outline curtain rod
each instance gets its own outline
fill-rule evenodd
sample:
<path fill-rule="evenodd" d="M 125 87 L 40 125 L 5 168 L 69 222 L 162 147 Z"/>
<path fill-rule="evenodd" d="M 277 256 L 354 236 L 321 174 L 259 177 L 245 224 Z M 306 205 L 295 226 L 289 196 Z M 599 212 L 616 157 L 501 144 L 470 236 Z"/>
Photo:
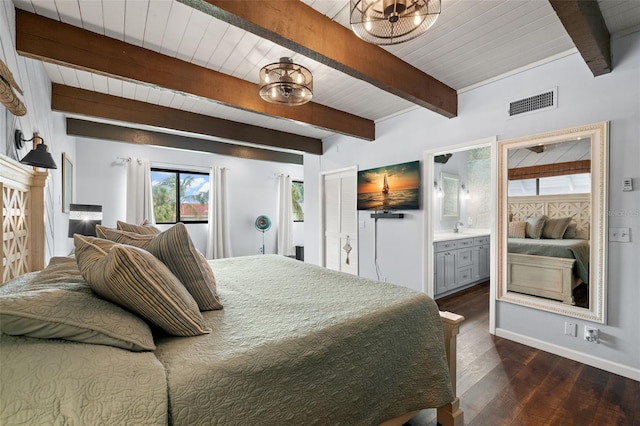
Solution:
<path fill-rule="evenodd" d="M 202 166 L 187 165 L 174 163 L 167 163 L 154 161 L 150 161 L 152 167 L 177 168 L 183 171 L 206 171 L 207 173 L 211 171 L 212 167 Z"/>

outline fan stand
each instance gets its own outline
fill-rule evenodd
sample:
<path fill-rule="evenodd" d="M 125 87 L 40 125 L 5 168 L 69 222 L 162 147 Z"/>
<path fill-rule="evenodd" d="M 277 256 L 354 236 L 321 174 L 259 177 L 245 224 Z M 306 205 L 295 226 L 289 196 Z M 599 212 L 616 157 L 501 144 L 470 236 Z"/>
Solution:
<path fill-rule="evenodd" d="M 265 255 L 265 232 L 266 231 L 262 230 L 262 243 L 261 254 Z"/>

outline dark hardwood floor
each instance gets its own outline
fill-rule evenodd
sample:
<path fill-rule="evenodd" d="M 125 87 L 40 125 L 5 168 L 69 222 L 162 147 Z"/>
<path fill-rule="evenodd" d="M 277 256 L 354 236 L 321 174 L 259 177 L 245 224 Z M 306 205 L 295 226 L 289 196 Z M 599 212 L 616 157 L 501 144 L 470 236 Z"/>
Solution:
<path fill-rule="evenodd" d="M 551 425 L 555 426 L 618 425 L 640 426 L 640 382 L 629 379 L 561 357 L 504 339 L 489 335 L 488 322 L 489 284 L 485 283 L 437 301 L 440 309 L 458 313 L 465 317 L 458 339 L 458 393 L 464 413 L 464 423 L 468 426 L 502 426 Z M 407 424 L 414 426 L 431 426 L 436 424 L 434 410 L 424 410 Z"/>

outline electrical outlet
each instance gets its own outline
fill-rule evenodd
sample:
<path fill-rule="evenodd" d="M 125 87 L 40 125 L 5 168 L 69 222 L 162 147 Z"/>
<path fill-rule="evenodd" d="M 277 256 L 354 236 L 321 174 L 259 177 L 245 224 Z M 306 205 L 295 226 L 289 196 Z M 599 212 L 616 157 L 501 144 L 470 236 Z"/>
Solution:
<path fill-rule="evenodd" d="M 565 335 L 573 337 L 577 337 L 577 324 L 572 322 L 565 322 Z"/>
<path fill-rule="evenodd" d="M 584 329 L 584 339 L 592 343 L 599 343 L 599 330 L 596 328 L 585 326 Z"/>

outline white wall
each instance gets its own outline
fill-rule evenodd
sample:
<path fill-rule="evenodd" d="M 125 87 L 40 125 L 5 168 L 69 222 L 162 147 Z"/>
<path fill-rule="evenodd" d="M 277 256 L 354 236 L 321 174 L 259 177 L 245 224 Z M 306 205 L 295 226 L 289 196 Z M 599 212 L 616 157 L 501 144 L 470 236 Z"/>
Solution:
<path fill-rule="evenodd" d="M 464 93 L 459 95 L 459 116 L 453 119 L 447 119 L 423 109 L 416 109 L 377 124 L 376 142 L 365 142 L 343 136 L 337 136 L 324 143 L 326 147 L 320 170 L 331 170 L 356 164 L 363 169 L 393 163 L 421 159 L 425 150 L 442 148 L 496 135 L 499 140 L 528 135 L 602 121 L 610 121 L 609 227 L 632 227 L 632 243 L 609 243 L 608 281 L 607 300 L 608 322 L 606 326 L 599 325 L 603 343 L 596 345 L 563 335 L 565 317 L 497 301 L 496 327 L 532 340 L 538 340 L 574 353 L 587 354 L 602 362 L 617 363 L 640 379 L 640 310 L 637 306 L 640 300 L 639 271 L 637 261 L 640 257 L 640 229 L 638 218 L 640 211 L 640 83 L 640 33 L 613 40 L 613 73 L 594 78 L 580 56 L 575 54 Z M 419 290 L 422 282 L 424 248 L 423 233 L 423 215 L 419 212 L 401 220 L 383 222 L 378 232 L 380 265 L 388 281 Z M 558 86 L 558 108 L 517 118 L 507 118 L 508 103 Z M 372 242 L 372 225 L 368 221 L 360 231 L 360 272 L 362 276 L 375 277 L 371 255 L 367 249 Z M 636 189 L 632 192 L 621 192 L 622 177 L 633 177 Z M 581 329 L 584 321 L 576 321 Z"/>
<path fill-rule="evenodd" d="M 44 140 L 59 169 L 49 170 L 49 177 L 46 184 L 46 208 L 45 263 L 54 255 L 67 254 L 68 242 L 66 235 L 68 214 L 62 212 L 62 188 L 61 179 L 62 153 L 66 152 L 71 158 L 75 158 L 75 138 L 67 136 L 62 115 L 51 111 L 51 84 L 43 66 L 40 62 L 21 57 L 15 51 L 15 10 L 11 1 L 1 1 L 0 6 L 0 57 L 10 69 L 15 79 L 24 92 L 23 100 L 27 109 L 27 114 L 21 117 L 13 116 L 4 106 L 0 105 L 0 133 L 4 138 L 0 146 L 0 153 L 15 159 L 22 159 L 32 148 L 32 143 L 28 142 L 17 154 L 13 144 L 15 128 L 22 130 L 26 139 L 30 139 L 36 130 Z"/>
<path fill-rule="evenodd" d="M 293 179 L 303 180 L 303 167 L 299 165 L 244 159 L 213 154 L 84 138 L 78 138 L 76 147 L 77 159 L 76 163 L 77 185 L 75 202 L 83 204 L 97 204 L 103 206 L 103 225 L 114 228 L 117 220 L 125 220 L 126 212 L 126 163 L 117 158 L 148 158 L 153 165 L 161 162 L 163 167 L 174 165 L 179 169 L 188 169 L 192 167 L 199 169 L 215 166 L 228 168 L 230 226 L 233 254 L 239 256 L 258 254 L 262 244 L 262 234 L 255 229 L 254 222 L 258 215 L 264 214 L 272 219 L 272 228 L 265 233 L 265 253 L 275 253 L 277 244 L 278 190 L 278 174 L 289 174 Z M 191 236 L 196 246 L 204 252 L 206 245 L 206 224 L 186 224 Z M 304 223 L 294 223 L 294 243 L 301 246 L 304 241 Z"/>

